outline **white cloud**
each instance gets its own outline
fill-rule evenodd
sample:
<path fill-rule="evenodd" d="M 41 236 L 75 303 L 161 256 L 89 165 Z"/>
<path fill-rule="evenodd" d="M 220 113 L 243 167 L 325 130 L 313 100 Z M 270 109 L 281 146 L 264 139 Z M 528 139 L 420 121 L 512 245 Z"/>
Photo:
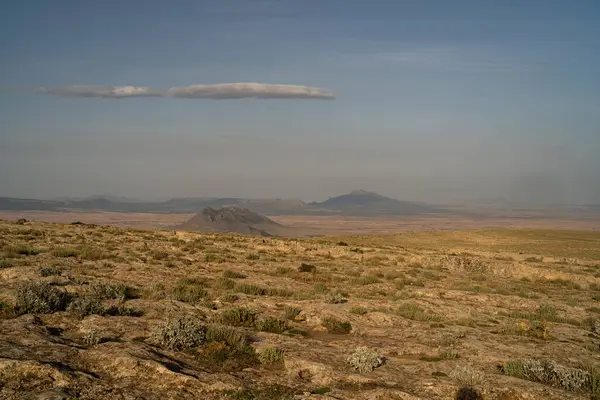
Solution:
<path fill-rule="evenodd" d="M 33 89 L 34 92 L 38 93 L 54 95 L 65 97 L 89 97 L 112 98 L 145 97 L 158 97 L 162 96 L 162 92 L 146 87 L 124 86 L 101 86 L 79 85 L 73 85 L 59 88 L 38 87 Z"/>
<path fill-rule="evenodd" d="M 329 90 L 320 88 L 303 86 L 275 84 L 251 83 L 221 83 L 223 84 L 201 85 L 194 85 L 182 87 L 174 87 L 166 91 L 166 96 L 180 98 L 211 99 L 233 99 L 250 98 L 273 99 L 333 99 L 335 95 Z"/>
<path fill-rule="evenodd" d="M 75 85 L 55 88 L 45 87 L 37 87 L 30 90 L 36 93 L 68 97 L 128 98 L 133 97 L 155 97 L 201 99 L 237 99 L 248 98 L 271 99 L 335 99 L 334 95 L 330 90 L 321 88 L 304 86 L 275 84 L 253 83 L 222 83 L 207 85 L 194 85 L 179 87 L 173 87 L 164 91 L 147 87 L 125 86 L 103 86 Z"/>

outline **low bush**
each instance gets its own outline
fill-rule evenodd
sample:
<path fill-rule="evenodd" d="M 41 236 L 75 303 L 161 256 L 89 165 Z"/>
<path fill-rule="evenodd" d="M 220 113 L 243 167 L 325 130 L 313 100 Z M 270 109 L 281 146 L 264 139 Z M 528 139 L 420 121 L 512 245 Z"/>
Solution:
<path fill-rule="evenodd" d="M 171 318 L 161 325 L 156 328 L 152 333 L 152 339 L 159 345 L 163 347 L 175 350 L 178 350 L 195 347 L 205 344 L 206 338 L 207 328 L 200 319 L 187 315 L 183 315 L 177 317 Z"/>
<path fill-rule="evenodd" d="M 342 322 L 342 321 L 334 317 L 329 316 L 322 319 L 321 325 L 325 327 L 328 332 L 336 334 L 347 334 L 351 332 L 352 328 L 351 323 L 347 321 Z"/>
<path fill-rule="evenodd" d="M 280 334 L 289 328 L 288 327 L 286 322 L 280 319 L 273 317 L 266 317 L 259 321 L 256 325 L 257 329 L 261 331 L 266 332 Z"/>
<path fill-rule="evenodd" d="M 374 351 L 365 347 L 359 347 L 348 357 L 347 362 L 351 367 L 361 373 L 365 373 L 372 372 L 376 368 L 384 364 L 385 358 Z"/>
<path fill-rule="evenodd" d="M 65 310 L 70 302 L 71 298 L 67 292 L 59 289 L 46 282 L 33 283 L 33 282 L 21 283 L 17 288 L 15 308 L 19 314 L 25 314 L 34 313 L 47 314 Z"/>
<path fill-rule="evenodd" d="M 290 320 L 294 320 L 302 311 L 300 308 L 291 306 L 285 306 L 284 311 L 286 319 Z"/>
<path fill-rule="evenodd" d="M 258 355 L 259 360 L 263 364 L 271 364 L 280 363 L 284 361 L 284 354 L 283 350 L 273 347 L 268 347 L 261 351 Z"/>
<path fill-rule="evenodd" d="M 240 307 L 237 308 L 226 310 L 216 317 L 216 322 L 226 325 L 232 326 L 245 327 L 250 327 L 254 326 L 256 319 L 257 314 L 255 311 Z"/>

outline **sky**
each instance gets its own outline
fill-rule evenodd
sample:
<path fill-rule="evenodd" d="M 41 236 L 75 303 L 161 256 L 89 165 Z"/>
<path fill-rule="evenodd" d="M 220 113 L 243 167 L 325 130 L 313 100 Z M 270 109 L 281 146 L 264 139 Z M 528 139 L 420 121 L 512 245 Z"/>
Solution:
<path fill-rule="evenodd" d="M 0 196 L 47 198 L 106 194 L 148 199 L 203 196 L 299 198 L 318 201 L 359 188 L 402 199 L 441 203 L 469 199 L 502 197 L 510 200 L 555 204 L 600 204 L 600 2 L 593 0 L 566 1 L 396 0 L 229 0 L 209 1 L 109 0 L 90 2 L 71 0 L 24 0 L 1 5 L 0 19 Z"/>

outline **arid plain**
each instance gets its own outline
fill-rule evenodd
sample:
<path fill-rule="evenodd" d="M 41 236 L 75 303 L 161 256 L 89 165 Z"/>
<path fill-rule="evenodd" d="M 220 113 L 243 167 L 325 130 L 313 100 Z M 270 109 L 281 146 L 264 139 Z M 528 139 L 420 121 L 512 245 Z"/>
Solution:
<path fill-rule="evenodd" d="M 319 399 L 589 399 L 600 394 L 600 321 L 600 233 L 594 231 L 593 221 L 549 221 L 537 223 L 548 229 L 498 229 L 443 231 L 439 225 L 452 224 L 448 219 L 416 218 L 385 224 L 374 222 L 370 231 L 366 220 L 329 217 L 274 217 L 279 222 L 300 226 L 299 218 L 311 218 L 310 226 L 328 235 L 355 230 L 360 234 L 298 239 L 206 234 L 90 225 L 86 223 L 165 227 L 181 222 L 168 215 L 130 215 L 127 220 L 113 213 L 73 213 L 54 215 L 46 213 L 38 219 L 59 220 L 64 224 L 10 220 L 0 222 L 0 289 L 2 309 L 0 324 L 0 399 L 106 399 Z M 20 218 L 37 219 L 33 213 L 18 213 Z M 404 230 L 414 231 L 395 234 L 373 234 Z M 466 221 L 462 229 L 477 227 Z"/>

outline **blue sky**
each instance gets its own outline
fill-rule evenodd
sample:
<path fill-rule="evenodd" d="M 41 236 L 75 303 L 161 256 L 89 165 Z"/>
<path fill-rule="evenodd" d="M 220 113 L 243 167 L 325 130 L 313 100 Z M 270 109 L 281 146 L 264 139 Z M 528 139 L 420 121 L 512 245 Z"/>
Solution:
<path fill-rule="evenodd" d="M 317 200 L 359 187 L 399 198 L 440 202 L 463 198 L 503 196 L 515 200 L 600 204 L 600 74 L 600 3 L 596 1 L 376 1 L 340 0 L 102 1 L 94 2 L 25 0 L 4 5 L 0 17 L 0 36 L 4 37 L 0 63 L 0 149 L 0 195 L 46 197 L 103 193 L 142 197 L 200 196 L 298 197 Z M 61 89 L 72 85 L 149 87 L 163 92 L 172 87 L 242 82 L 307 86 L 333 92 L 335 99 L 194 99 L 171 97 L 96 98 L 59 96 L 32 92 L 34 87 Z"/>

